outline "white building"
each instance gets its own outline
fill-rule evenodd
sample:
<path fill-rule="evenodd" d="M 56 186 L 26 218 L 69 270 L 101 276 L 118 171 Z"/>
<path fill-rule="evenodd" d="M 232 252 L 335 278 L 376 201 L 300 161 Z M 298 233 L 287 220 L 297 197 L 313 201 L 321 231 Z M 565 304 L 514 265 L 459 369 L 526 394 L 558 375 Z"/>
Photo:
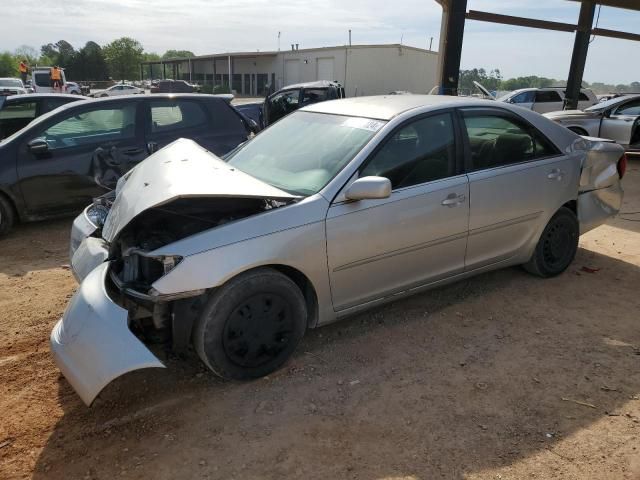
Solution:
<path fill-rule="evenodd" d="M 276 90 L 290 84 L 319 80 L 336 80 L 344 86 L 347 96 L 357 96 L 383 94 L 399 90 L 421 93 L 426 93 L 437 84 L 438 52 L 397 44 L 382 45 L 360 45 L 286 50 L 270 52 L 247 52 L 225 53 L 199 56 L 189 59 L 175 59 L 141 64 L 141 74 L 145 65 L 152 65 L 152 78 L 178 78 L 202 84 L 229 85 L 229 70 L 232 77 L 232 89 L 239 95 L 264 95 L 269 84 Z M 149 67 L 147 66 L 145 76 L 149 77 Z"/>

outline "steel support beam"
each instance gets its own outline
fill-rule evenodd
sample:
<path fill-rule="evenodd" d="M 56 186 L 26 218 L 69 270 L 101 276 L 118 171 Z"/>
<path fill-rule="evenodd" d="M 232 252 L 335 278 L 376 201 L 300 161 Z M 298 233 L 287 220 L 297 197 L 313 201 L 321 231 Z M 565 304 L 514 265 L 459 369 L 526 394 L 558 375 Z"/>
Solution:
<path fill-rule="evenodd" d="M 440 73 L 440 94 L 457 96 L 461 57 L 463 41 L 467 0 L 451 0 L 443 5 L 443 32 L 440 33 L 445 39 L 441 43 L 440 54 L 442 59 Z"/>
<path fill-rule="evenodd" d="M 588 51 L 589 43 L 596 5 L 594 2 L 584 1 L 581 6 L 578 24 L 576 32 L 565 97 L 564 108 L 568 110 L 575 110 L 578 106 L 579 97 Z"/>

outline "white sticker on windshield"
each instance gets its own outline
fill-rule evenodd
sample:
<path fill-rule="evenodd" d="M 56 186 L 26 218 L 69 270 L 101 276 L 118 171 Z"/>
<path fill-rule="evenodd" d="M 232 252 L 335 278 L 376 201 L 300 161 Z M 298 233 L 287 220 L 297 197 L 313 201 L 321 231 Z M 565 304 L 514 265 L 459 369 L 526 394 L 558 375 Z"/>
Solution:
<path fill-rule="evenodd" d="M 385 122 L 365 118 L 361 118 L 353 117 L 354 118 L 349 118 L 342 123 L 342 126 L 360 129 L 367 130 L 372 132 L 376 132 L 384 126 Z"/>

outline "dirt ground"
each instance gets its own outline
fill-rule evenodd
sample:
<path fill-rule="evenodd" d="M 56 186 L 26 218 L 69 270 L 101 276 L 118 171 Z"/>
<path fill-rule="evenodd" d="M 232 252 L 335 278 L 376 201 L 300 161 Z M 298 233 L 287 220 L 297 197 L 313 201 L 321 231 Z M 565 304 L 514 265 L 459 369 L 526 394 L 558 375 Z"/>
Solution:
<path fill-rule="evenodd" d="M 108 386 L 91 409 L 84 406 L 57 370 L 48 353 L 48 333 L 61 314 L 76 285 L 66 264 L 70 220 L 25 225 L 0 243 L 0 478 L 50 479 L 174 478 L 274 479 L 289 478 L 418 479 L 446 478 L 463 479 L 640 479 L 640 213 L 627 213 L 583 237 L 575 263 L 562 276 L 547 281 L 535 278 L 516 268 L 499 271 L 413 297 L 307 334 L 293 360 L 274 376 L 248 383 L 222 382 L 206 371 L 193 353 L 185 359 L 165 358 L 168 368 L 133 372 Z M 640 161 L 634 161 L 626 177 L 624 212 L 640 212 Z"/>

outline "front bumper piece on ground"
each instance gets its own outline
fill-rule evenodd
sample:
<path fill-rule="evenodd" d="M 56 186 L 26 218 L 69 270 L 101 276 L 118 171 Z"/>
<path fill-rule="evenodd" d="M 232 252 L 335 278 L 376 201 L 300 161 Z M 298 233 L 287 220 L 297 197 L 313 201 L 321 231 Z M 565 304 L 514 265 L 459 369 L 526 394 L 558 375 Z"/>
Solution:
<path fill-rule="evenodd" d="M 138 340 L 128 328 L 127 311 L 119 306 L 110 299 L 105 289 L 105 280 L 108 273 L 109 263 L 102 263 L 88 274 L 71 300 L 62 318 L 53 329 L 50 340 L 51 349 L 55 363 L 86 405 L 90 405 L 103 388 L 117 377 L 134 370 L 153 367 L 164 368 L 163 364 Z"/>

